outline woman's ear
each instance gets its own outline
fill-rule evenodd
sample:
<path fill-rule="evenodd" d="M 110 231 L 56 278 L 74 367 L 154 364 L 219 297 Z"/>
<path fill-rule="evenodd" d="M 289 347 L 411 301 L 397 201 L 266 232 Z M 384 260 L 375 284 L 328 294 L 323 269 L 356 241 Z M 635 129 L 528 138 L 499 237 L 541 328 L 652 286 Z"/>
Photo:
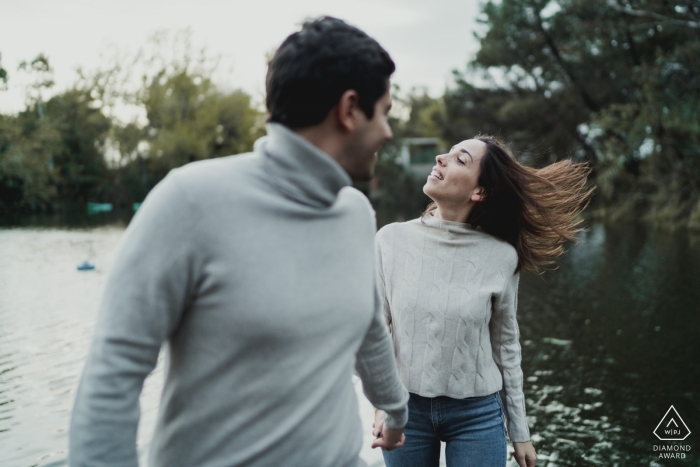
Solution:
<path fill-rule="evenodd" d="M 480 187 L 478 187 L 474 192 L 472 196 L 471 197 L 471 201 L 476 202 L 483 202 L 486 198 L 486 193 L 484 188 Z"/>

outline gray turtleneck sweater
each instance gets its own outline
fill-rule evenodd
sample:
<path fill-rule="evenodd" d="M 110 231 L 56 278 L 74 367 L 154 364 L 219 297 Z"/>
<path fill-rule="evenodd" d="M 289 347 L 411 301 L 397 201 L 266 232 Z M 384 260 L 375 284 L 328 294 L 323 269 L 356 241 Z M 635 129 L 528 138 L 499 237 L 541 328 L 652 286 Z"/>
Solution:
<path fill-rule="evenodd" d="M 349 186 L 352 181 L 333 159 L 282 125 L 269 124 L 267 139 L 251 154 L 194 163 L 172 172 L 151 192 L 126 231 L 109 274 L 90 352 L 83 374 L 72 415 L 69 460 L 71 466 L 137 467 L 136 434 L 139 417 L 139 397 L 144 379 L 154 367 L 162 344 L 166 344 L 166 376 L 150 457 L 153 467 L 283 466 L 346 467 L 364 465 L 358 456 L 362 439 L 358 405 L 351 378 L 355 369 L 363 381 L 364 393 L 375 406 L 388 412 L 387 426 L 398 429 L 406 424 L 408 394 L 399 380 L 376 289 L 373 242 L 376 227 L 370 205 L 362 194 Z"/>
<path fill-rule="evenodd" d="M 458 399 L 486 395 L 501 391 L 511 442 L 522 442 L 531 439 L 526 418 L 518 327 L 516 315 L 519 273 L 515 273 L 518 260 L 516 250 L 509 244 L 467 224 L 440 220 L 429 214 L 422 218 L 386 226 L 377 233 L 376 242 L 381 296 L 387 321 L 390 325 L 401 379 L 409 391 L 425 397 L 447 396 Z"/>

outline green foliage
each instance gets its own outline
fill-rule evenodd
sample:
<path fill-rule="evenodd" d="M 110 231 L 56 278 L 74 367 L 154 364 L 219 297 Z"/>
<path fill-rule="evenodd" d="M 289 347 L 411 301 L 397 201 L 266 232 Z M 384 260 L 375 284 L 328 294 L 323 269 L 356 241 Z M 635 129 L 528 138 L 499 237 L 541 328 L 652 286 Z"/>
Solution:
<path fill-rule="evenodd" d="M 1 116 L 0 124 L 0 211 L 32 211 L 52 208 L 60 200 L 64 202 L 85 202 L 91 197 L 98 197 L 109 189 L 109 179 L 103 153 L 104 141 L 110 126 L 109 120 L 97 109 L 91 107 L 91 99 L 84 91 L 70 90 L 53 97 L 40 108 L 40 102 L 33 103 L 16 116 Z"/>
<path fill-rule="evenodd" d="M 251 107 L 250 96 L 240 91 L 225 93 L 218 90 L 208 78 L 183 71 L 168 76 L 165 71 L 154 77 L 143 94 L 142 102 L 147 112 L 148 124 L 145 129 L 145 139 L 149 147 L 147 155 L 154 174 L 164 174 L 171 169 L 198 160 L 243 152 L 251 149 L 254 142 L 261 134 L 260 121 L 260 113 Z"/>
<path fill-rule="evenodd" d="M 377 209 L 380 224 L 395 219 L 416 217 L 429 201 L 422 192 L 423 180 L 414 180 L 397 161 L 402 137 L 440 137 L 446 146 L 480 133 L 498 134 L 511 144 L 520 158 L 536 166 L 569 157 L 592 164 L 599 195 L 596 200 L 598 213 L 635 216 L 643 215 L 664 225 L 700 226 L 700 6 L 697 2 L 652 0 L 493 0 L 483 5 L 481 49 L 465 70 L 454 73 L 454 83 L 438 99 L 417 88 L 404 95 L 394 92 L 399 116 L 392 121 L 395 139 L 380 152 L 375 180 L 365 188 Z M 125 207 L 143 200 L 148 191 L 172 169 L 192 161 L 248 151 L 262 132 L 263 115 L 246 92 L 220 89 L 213 81 L 218 60 L 192 48 L 187 32 L 176 35 L 169 50 L 169 34 L 158 33 L 147 47 L 134 56 L 115 56 L 107 66 L 89 73 L 82 70 L 74 87 L 44 100 L 54 81 L 48 59 L 42 54 L 19 68 L 31 76 L 26 109 L 16 116 L 0 116 L 0 211 L 51 209 L 64 202 L 109 201 Z M 142 109 L 144 116 L 125 123 L 114 116 L 120 104 Z M 6 83 L 8 73 L 0 66 L 0 83 Z"/>
<path fill-rule="evenodd" d="M 659 0 L 499 0 L 483 5 L 481 49 L 465 71 L 454 73 L 454 83 L 439 100 L 415 91 L 399 100 L 408 116 L 395 125 L 395 137 L 440 136 L 449 145 L 481 133 L 497 134 L 508 141 L 521 159 L 537 167 L 566 157 L 592 164 L 596 183 L 598 187 L 597 211 L 606 215 L 643 216 L 663 225 L 700 225 L 700 35 L 700 4 L 689 2 L 666 2 Z M 401 217 L 423 201 L 423 195 L 413 187 L 403 186 L 407 179 L 394 162 L 391 144 L 376 167 L 380 187 L 388 186 L 374 204 L 390 206 Z M 401 190 L 394 195 L 386 194 L 392 190 Z"/>
<path fill-rule="evenodd" d="M 117 169 L 119 176 L 118 185 L 122 188 L 121 197 L 124 204 L 143 200 L 148 191 L 172 169 L 194 161 L 246 152 L 251 150 L 256 139 L 263 135 L 262 114 L 253 105 L 249 95 L 241 91 L 223 92 L 216 87 L 209 78 L 198 73 L 187 70 L 168 71 L 163 70 L 152 78 L 137 96 L 137 102 L 145 108 L 148 122 L 143 128 L 133 123 L 115 128 L 112 137 L 117 144 L 121 157 L 121 167 Z"/>
<path fill-rule="evenodd" d="M 398 139 L 405 137 L 442 137 L 446 122 L 445 107 L 443 98 L 433 98 L 423 89 L 413 89 L 404 97 L 399 96 L 394 99 L 402 106 L 410 111 L 406 121 L 395 120 L 394 130 Z"/>
<path fill-rule="evenodd" d="M 66 201 L 84 203 L 91 199 L 98 199 L 108 195 L 110 187 L 108 171 L 104 156 L 105 142 L 111 123 L 94 104 L 89 91 L 72 89 L 51 98 L 45 105 L 45 117 L 60 136 L 60 142 L 55 149 L 53 163 L 57 178 L 57 187 L 60 198 Z"/>
<path fill-rule="evenodd" d="M 252 150 L 254 141 L 264 134 L 263 115 L 253 103 L 250 95 L 240 90 L 224 91 L 214 84 L 212 77 L 216 69 L 216 60 L 207 56 L 206 51 L 193 52 L 188 31 L 174 36 L 174 52 L 167 51 L 168 33 L 158 33 L 149 44 L 150 50 L 142 51 L 133 64 L 133 68 L 141 71 L 142 83 L 138 89 L 113 89 L 124 81 L 114 77 L 121 72 L 118 64 L 86 78 L 86 82 L 96 84 L 99 96 L 115 96 L 145 110 L 146 125 L 135 123 L 114 125 L 111 138 L 118 150 L 120 159 L 115 171 L 115 182 L 118 204 L 125 205 L 142 201 L 146 194 L 172 169 L 194 161 L 242 153 Z M 135 74 L 134 69 L 127 69 L 126 73 Z"/>
<path fill-rule="evenodd" d="M 54 182 L 55 173 L 52 169 L 52 162 L 53 154 L 51 150 L 59 144 L 60 137 L 54 128 L 47 122 L 36 122 L 32 125 L 27 126 L 20 118 L 0 115 L 0 213 L 5 213 L 13 211 L 36 211 L 46 207 L 56 197 L 56 190 Z"/>
<path fill-rule="evenodd" d="M 700 133 L 700 8 L 697 3 L 654 0 L 503 0 L 484 4 L 482 22 L 486 30 L 480 37 L 481 47 L 468 72 L 456 73 L 455 86 L 445 94 L 447 122 L 444 128 L 444 139 L 455 141 L 481 131 L 503 135 L 525 159 L 540 164 L 567 157 L 588 161 L 595 167 L 596 181 L 600 187 L 599 205 L 635 204 L 632 215 L 647 213 L 655 219 L 666 212 L 665 223 L 684 222 L 700 197 L 700 161 L 698 152 Z M 484 84 L 473 85 L 474 78 Z"/>
<path fill-rule="evenodd" d="M 6 87 L 8 79 L 8 74 L 6 70 L 2 67 L 2 54 L 0 54 L 0 81 L 2 84 L 1 88 L 0 86 L 0 90 L 6 89 Z"/>
<path fill-rule="evenodd" d="M 253 104 L 250 96 L 242 91 L 222 91 L 212 81 L 213 68 L 203 66 L 205 55 L 203 51 L 198 60 L 192 59 L 186 54 L 170 61 L 159 60 L 159 54 L 147 59 L 142 54 L 131 62 L 120 59 L 109 66 L 89 73 L 81 69 L 79 79 L 70 89 L 56 94 L 45 102 L 43 97 L 53 84 L 52 69 L 44 54 L 19 66 L 21 70 L 31 75 L 26 109 L 16 115 L 0 115 L 0 213 L 55 210 L 72 205 L 82 208 L 86 202 L 112 202 L 123 207 L 142 201 L 149 191 L 172 169 L 193 161 L 250 151 L 255 140 L 263 134 L 262 114 Z M 146 122 L 133 121 L 125 123 L 114 117 L 114 108 L 120 104 L 128 104 L 145 110 Z M 143 77 L 141 87 L 128 87 L 128 81 L 134 71 L 133 64 L 142 64 Z"/>

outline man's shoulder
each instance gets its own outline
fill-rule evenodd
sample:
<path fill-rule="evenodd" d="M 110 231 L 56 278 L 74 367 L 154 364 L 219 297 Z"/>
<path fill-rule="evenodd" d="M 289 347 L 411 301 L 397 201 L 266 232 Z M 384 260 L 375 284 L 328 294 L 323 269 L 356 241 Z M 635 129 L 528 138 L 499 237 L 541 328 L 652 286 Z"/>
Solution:
<path fill-rule="evenodd" d="M 369 200 L 365 194 L 351 186 L 346 186 L 341 189 L 338 194 L 338 202 L 347 203 L 355 207 L 368 211 L 374 216 L 375 212 Z"/>
<path fill-rule="evenodd" d="M 184 187 L 209 186 L 214 182 L 224 179 L 229 179 L 232 177 L 244 177 L 254 170 L 255 164 L 259 156 L 253 152 L 203 160 L 190 163 L 177 169 L 173 169 L 172 174 L 177 180 L 180 185 Z"/>
<path fill-rule="evenodd" d="M 221 199 L 233 189 L 245 190 L 246 186 L 239 181 L 243 179 L 249 179 L 255 168 L 256 153 L 246 153 L 240 155 L 230 156 L 194 162 L 178 168 L 173 169 L 153 188 L 144 201 L 144 205 L 139 210 L 152 212 L 167 211 L 168 207 L 177 206 L 176 211 L 181 214 L 188 208 L 195 213 L 200 214 L 203 203 L 209 204 L 214 200 Z"/>
<path fill-rule="evenodd" d="M 365 194 L 351 186 L 345 186 L 338 193 L 336 201 L 333 206 L 333 209 L 349 214 L 356 220 L 364 223 L 371 228 L 372 236 L 376 231 L 376 214 L 373 207 Z"/>
<path fill-rule="evenodd" d="M 203 199 L 210 200 L 220 199 L 237 191 L 244 192 L 249 192 L 253 184 L 253 180 L 258 170 L 259 155 L 255 153 L 244 153 L 240 154 L 193 162 L 172 170 L 161 184 L 171 184 L 182 190 L 184 195 L 196 204 Z"/>

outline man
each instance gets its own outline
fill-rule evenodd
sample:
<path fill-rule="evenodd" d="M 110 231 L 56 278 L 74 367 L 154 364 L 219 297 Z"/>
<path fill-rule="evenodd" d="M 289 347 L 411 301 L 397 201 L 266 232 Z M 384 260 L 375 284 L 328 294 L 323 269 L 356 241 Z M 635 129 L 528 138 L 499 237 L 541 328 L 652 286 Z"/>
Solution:
<path fill-rule="evenodd" d="M 305 23 L 300 31 L 287 38 L 270 61 L 267 79 L 268 137 L 250 154 L 200 162 L 173 171 L 152 191 L 126 231 L 108 279 L 93 342 L 76 399 L 71 425 L 69 462 L 73 466 L 137 466 L 135 441 L 139 415 L 138 399 L 145 376 L 154 368 L 161 345 L 167 343 L 167 374 L 150 455 L 152 466 L 358 466 L 362 437 L 356 397 L 351 379 L 354 368 L 362 379 L 365 393 L 374 406 L 387 412 L 384 430 L 373 444 L 387 450 L 402 446 L 408 396 L 397 375 L 391 342 L 376 298 L 373 248 L 375 227 L 371 206 L 359 192 L 350 187 L 351 179 L 368 180 L 379 147 L 392 136 L 386 117 L 390 107 L 389 78 L 395 67 L 388 54 L 365 33 L 339 20 L 327 17 Z"/>

